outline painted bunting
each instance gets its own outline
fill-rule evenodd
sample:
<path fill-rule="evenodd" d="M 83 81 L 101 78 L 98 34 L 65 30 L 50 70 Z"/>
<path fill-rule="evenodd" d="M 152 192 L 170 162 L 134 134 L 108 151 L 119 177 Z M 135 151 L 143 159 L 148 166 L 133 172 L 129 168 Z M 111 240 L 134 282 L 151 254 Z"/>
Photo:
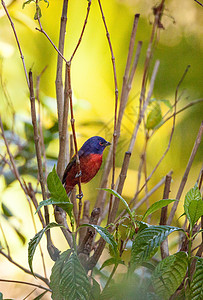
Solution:
<path fill-rule="evenodd" d="M 81 174 L 78 174 L 76 163 L 76 155 L 74 155 L 68 164 L 64 172 L 62 183 L 63 183 L 67 193 L 69 195 L 75 185 L 79 183 L 79 178 L 81 175 L 81 183 L 86 183 L 90 181 L 97 173 L 101 167 L 102 161 L 103 152 L 107 145 L 108 146 L 112 144 L 103 138 L 98 136 L 93 136 L 86 141 L 78 152 L 80 162 L 80 166 Z"/>

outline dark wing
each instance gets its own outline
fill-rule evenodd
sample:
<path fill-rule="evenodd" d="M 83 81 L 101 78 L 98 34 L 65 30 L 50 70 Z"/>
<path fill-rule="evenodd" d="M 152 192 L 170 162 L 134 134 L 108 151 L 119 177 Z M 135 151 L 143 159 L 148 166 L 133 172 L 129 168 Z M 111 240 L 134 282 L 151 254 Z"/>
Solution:
<path fill-rule="evenodd" d="M 62 184 L 64 184 L 66 180 L 66 177 L 69 171 L 71 170 L 72 166 L 76 164 L 76 155 L 74 155 L 68 164 L 64 172 L 62 180 Z M 84 153 L 84 152 L 81 148 L 78 153 L 79 157 L 80 158 Z"/>

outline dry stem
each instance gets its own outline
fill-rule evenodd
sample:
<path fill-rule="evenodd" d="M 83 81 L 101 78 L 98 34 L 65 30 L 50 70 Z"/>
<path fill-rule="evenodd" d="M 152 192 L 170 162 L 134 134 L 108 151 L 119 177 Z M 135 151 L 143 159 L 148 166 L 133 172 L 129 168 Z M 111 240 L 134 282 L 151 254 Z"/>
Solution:
<path fill-rule="evenodd" d="M 188 175 L 190 171 L 192 164 L 198 149 L 201 142 L 201 140 L 203 132 L 203 122 L 202 122 L 199 129 L 198 134 L 193 147 L 188 163 L 184 174 L 179 187 L 176 197 L 177 201 L 174 203 L 170 213 L 169 217 L 167 221 L 167 225 L 170 225 L 175 214 L 178 204 L 184 188 L 187 181 Z"/>

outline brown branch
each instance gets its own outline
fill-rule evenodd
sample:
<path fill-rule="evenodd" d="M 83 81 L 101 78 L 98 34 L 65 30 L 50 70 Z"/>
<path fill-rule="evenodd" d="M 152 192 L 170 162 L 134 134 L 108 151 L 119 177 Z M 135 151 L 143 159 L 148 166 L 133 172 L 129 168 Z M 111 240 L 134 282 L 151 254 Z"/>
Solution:
<path fill-rule="evenodd" d="M 179 187 L 176 197 L 177 200 L 180 200 L 183 190 L 187 181 L 188 175 L 190 171 L 192 164 L 198 149 L 201 142 L 201 140 L 203 132 L 203 122 L 202 122 L 199 129 L 198 134 L 193 147 L 188 163 L 184 174 Z M 175 214 L 179 201 L 176 201 L 173 205 L 169 217 L 167 221 L 167 225 L 170 225 Z"/>
<path fill-rule="evenodd" d="M 29 270 L 25 268 L 13 260 L 11 256 L 8 255 L 1 250 L 0 249 L 0 254 L 1 254 L 8 260 L 13 264 L 19 268 L 26 273 L 32 275 L 33 277 L 33 273 Z M 35 273 L 34 272 L 34 276 L 38 278 L 44 282 L 49 286 L 49 280 L 46 278 L 45 278 L 39 274 Z"/>
<path fill-rule="evenodd" d="M 44 167 L 45 179 L 47 179 L 47 167 L 46 154 L 44 140 L 42 124 L 41 117 L 41 109 L 40 100 L 39 91 L 40 81 L 41 77 L 45 71 L 47 67 L 47 65 L 37 77 L 36 84 L 36 98 L 38 102 L 38 119 L 39 133 L 41 145 L 42 152 L 44 161 L 43 162 Z"/>
<path fill-rule="evenodd" d="M 120 104 L 117 123 L 117 130 L 116 128 L 117 136 L 117 142 L 120 135 L 121 124 L 124 113 L 128 98 L 131 87 L 132 82 L 129 81 L 130 64 L 134 63 L 133 64 L 134 68 L 131 69 L 131 74 L 135 74 L 135 72 L 139 57 L 141 49 L 141 42 L 139 42 L 137 48 L 135 57 L 133 62 L 132 62 L 133 54 L 134 49 L 135 39 L 139 17 L 138 13 L 137 15 L 135 15 L 133 27 L 130 42 L 128 55 L 127 60 L 124 77 L 123 78 L 123 82 L 120 100 Z M 104 188 L 107 186 L 108 178 L 110 172 L 111 166 L 113 148 L 111 147 L 109 151 L 104 170 L 100 187 Z M 100 207 L 101 210 L 103 210 L 105 201 L 105 197 L 106 193 L 104 190 L 100 190 L 98 194 L 97 200 L 95 206 L 96 207 Z M 133 79 L 131 75 L 131 80 Z"/>
<path fill-rule="evenodd" d="M 115 103 L 114 122 L 114 130 L 113 137 L 112 156 L 112 175 L 111 188 L 114 189 L 115 181 L 115 164 L 116 154 L 117 138 L 118 140 L 117 133 L 117 119 L 118 99 L 118 90 L 117 77 L 116 70 L 115 59 L 112 46 L 109 32 L 107 26 L 104 14 L 100 0 L 98 0 L 99 5 L 104 25 L 109 46 L 111 54 L 112 63 L 113 67 L 114 82 L 115 90 Z M 112 199 L 113 197 L 111 193 L 109 207 L 108 220 L 107 222 L 109 223 L 112 206 Z"/>
<path fill-rule="evenodd" d="M 86 234 L 84 238 L 79 246 L 78 250 L 78 254 L 81 262 L 85 267 L 85 269 L 88 269 L 88 265 L 87 260 L 92 250 L 92 246 L 94 239 L 95 233 L 95 229 L 88 227 L 86 230 Z M 94 224 L 95 226 L 98 222 L 98 220 L 100 213 L 100 209 L 98 208 L 94 208 L 92 212 L 89 220 L 89 224 Z"/>
<path fill-rule="evenodd" d="M 140 192 L 141 192 L 153 175 L 165 157 L 168 152 L 170 148 L 174 132 L 175 128 L 176 109 L 177 105 L 178 95 L 179 88 L 185 77 L 188 71 L 190 66 L 187 66 L 186 70 L 184 71 L 183 75 L 180 80 L 176 88 L 175 95 L 175 102 L 174 107 L 173 122 L 171 132 L 168 144 L 166 149 L 162 156 L 154 168 L 151 173 L 145 181 L 145 182 L 139 190 L 140 191 L 137 191 L 134 197 L 131 201 L 130 204 L 135 201 Z"/>
<path fill-rule="evenodd" d="M 28 285 L 36 287 L 47 291 L 52 292 L 52 290 L 48 288 L 44 287 L 40 285 L 28 282 L 16 280 L 0 279 L 0 282 L 12 283 L 16 283 Z"/>
<path fill-rule="evenodd" d="M 44 179 L 42 162 L 41 155 L 40 139 L 39 138 L 37 124 L 36 114 L 35 101 L 34 91 L 32 73 L 33 72 L 29 71 L 29 83 L 30 95 L 31 111 L 32 125 L 33 123 L 34 138 L 36 153 L 37 158 L 38 168 L 39 179 L 41 187 L 43 200 L 47 199 L 46 198 L 45 180 Z M 59 250 L 54 246 L 51 240 L 50 230 L 46 230 L 47 242 L 47 249 L 51 258 L 54 260 L 56 260 L 59 254 Z M 48 207 L 44 206 L 45 216 L 45 220 L 47 226 L 49 223 L 49 216 Z"/>
<path fill-rule="evenodd" d="M 163 199 L 167 199 L 169 198 L 170 188 L 172 177 L 170 175 L 166 175 L 165 186 L 164 188 Z M 161 255 L 162 259 L 163 259 L 168 256 L 169 256 L 168 241 L 168 239 L 165 240 L 165 241 L 161 243 L 160 249 L 161 251 Z M 168 206 L 166 206 L 162 208 L 161 213 L 160 221 L 159 225 L 166 225 L 167 217 L 167 212 Z"/>
<path fill-rule="evenodd" d="M 25 74 L 28 87 L 29 87 L 29 83 L 28 76 L 25 64 L 24 58 L 18 38 L 15 28 L 14 24 L 10 16 L 4 1 L 2 0 L 1 1 L 1 3 L 4 9 L 9 20 L 14 33 L 14 34 L 17 44 L 19 50 L 23 65 L 24 71 Z"/>
<path fill-rule="evenodd" d="M 203 4 L 197 0 L 193 0 L 196 2 L 201 6 L 203 7 Z"/>
<path fill-rule="evenodd" d="M 57 108 L 58 114 L 58 116 L 59 135 L 62 130 L 63 114 L 63 101 L 64 103 L 63 94 L 63 87 L 62 78 L 63 62 L 63 58 L 58 52 L 57 65 L 57 70 L 55 83 L 56 89 Z M 63 3 L 62 13 L 61 18 L 60 29 L 59 40 L 58 49 L 63 56 L 64 51 L 65 37 L 67 20 L 68 2 L 68 0 L 64 0 Z"/>
<path fill-rule="evenodd" d="M 85 28 L 86 28 L 88 18 L 90 10 L 91 2 L 91 0 L 88 0 L 87 12 L 86 15 L 83 27 L 81 33 L 81 35 L 80 36 L 77 44 L 69 61 L 69 63 L 71 63 L 73 58 L 74 57 L 77 50 L 80 44 L 81 43 Z"/>
<path fill-rule="evenodd" d="M 62 127 L 60 131 L 59 132 L 59 152 L 57 166 L 57 173 L 60 179 L 62 179 L 63 173 L 65 169 L 66 155 L 66 146 L 68 145 L 67 136 L 67 122 L 68 118 L 69 102 L 68 74 L 68 68 L 66 63 L 65 81 L 64 94 L 64 103 L 62 121 Z"/>
<path fill-rule="evenodd" d="M 147 195 L 146 195 L 137 203 L 133 206 L 132 210 L 136 210 L 151 196 L 160 186 L 164 184 L 166 177 L 166 176 L 164 177 L 149 191 Z M 120 215 L 119 215 L 115 221 L 116 224 L 123 216 L 127 215 L 127 211 L 125 210 L 123 210 Z M 172 172 L 171 170 L 170 172 L 166 175 L 171 176 Z"/>

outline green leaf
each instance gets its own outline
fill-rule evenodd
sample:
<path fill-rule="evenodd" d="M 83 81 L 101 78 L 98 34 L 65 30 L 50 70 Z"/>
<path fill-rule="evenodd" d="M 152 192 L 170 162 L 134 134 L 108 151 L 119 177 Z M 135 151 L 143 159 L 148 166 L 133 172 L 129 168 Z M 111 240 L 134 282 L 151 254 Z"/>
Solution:
<path fill-rule="evenodd" d="M 201 200 L 199 201 L 193 201 L 189 204 L 188 211 L 190 217 L 191 227 L 193 228 L 195 224 L 198 220 L 203 214 L 203 201 Z"/>
<path fill-rule="evenodd" d="M 176 290 L 184 279 L 187 270 L 188 262 L 188 258 L 186 253 L 184 252 L 179 252 L 167 257 L 160 262 L 159 263 L 156 267 L 154 272 L 152 276 L 152 283 L 155 291 L 163 300 L 166 299 L 166 300 L 170 298 L 170 297 Z"/>
<path fill-rule="evenodd" d="M 148 114 L 146 123 L 146 127 L 149 131 L 149 129 L 154 129 L 162 120 L 162 115 L 160 105 L 158 103 L 154 103 L 153 107 L 150 113 Z"/>
<path fill-rule="evenodd" d="M 37 20 L 42 17 L 41 8 L 40 9 L 39 5 L 36 6 L 36 11 L 34 16 L 34 20 Z"/>
<path fill-rule="evenodd" d="M 39 204 L 39 205 L 35 213 L 37 213 L 43 206 L 52 205 L 56 205 L 60 207 L 67 212 L 71 212 L 72 208 L 73 208 L 73 204 L 69 202 L 65 202 L 65 203 L 64 205 L 64 201 L 59 202 L 58 200 L 53 198 L 49 198 L 49 199 L 41 201 Z"/>
<path fill-rule="evenodd" d="M 196 300 L 203 299 L 203 258 L 201 258 L 199 257 L 196 262 L 196 267 L 195 272 L 193 276 L 193 279 L 191 285 L 191 300 Z"/>
<path fill-rule="evenodd" d="M 52 290 L 52 299 L 55 300 L 62 299 L 62 294 L 61 294 L 59 285 L 63 268 L 65 264 L 66 264 L 69 258 L 72 251 L 71 249 L 68 249 L 60 255 L 60 256 L 56 261 L 52 269 L 52 270 L 50 278 L 50 286 Z"/>
<path fill-rule="evenodd" d="M 46 227 L 41 230 L 35 235 L 33 239 L 31 239 L 28 245 L 28 261 L 30 269 L 33 275 L 34 275 L 33 271 L 32 264 L 33 259 L 36 248 L 40 241 L 44 233 L 48 230 L 54 227 L 62 227 L 64 226 L 55 223 L 51 223 L 46 226 Z"/>
<path fill-rule="evenodd" d="M 64 265 L 61 274 L 59 286 L 62 297 L 62 299 L 67 300 L 73 300 L 78 299 L 85 300 L 89 300 L 90 294 L 90 284 L 87 276 L 85 271 L 78 258 L 76 253 L 74 252 L 70 257 L 66 263 Z"/>
<path fill-rule="evenodd" d="M 100 286 L 98 282 L 92 277 L 92 280 L 93 284 L 91 288 L 91 295 L 90 300 L 95 300 L 99 299 L 101 292 Z"/>
<path fill-rule="evenodd" d="M 164 199 L 160 200 L 152 204 L 149 208 L 145 213 L 142 219 L 143 220 L 152 213 L 165 206 L 177 200 L 175 199 Z"/>
<path fill-rule="evenodd" d="M 132 221 L 134 220 L 132 213 L 128 205 L 128 204 L 124 198 L 114 190 L 113 189 L 103 188 L 101 189 L 104 190 L 112 194 L 116 197 L 120 199 L 123 203 Z"/>
<path fill-rule="evenodd" d="M 78 229 L 83 227 L 87 227 L 86 226 L 94 228 L 107 243 L 111 245 L 113 251 L 115 256 L 117 257 L 118 255 L 118 247 L 117 243 L 114 238 L 113 235 L 110 234 L 107 229 L 102 227 L 98 225 L 88 224 L 84 224 L 80 226 L 79 227 Z"/>
<path fill-rule="evenodd" d="M 37 211 L 44 205 L 56 204 L 67 212 L 71 220 L 72 218 L 72 211 L 73 205 L 68 197 L 64 187 L 63 186 L 56 172 L 55 165 L 53 169 L 51 172 L 50 172 L 47 178 L 47 182 L 48 188 L 50 192 L 51 196 L 51 198 L 40 202 L 39 206 L 37 209 Z"/>
<path fill-rule="evenodd" d="M 101 267 L 100 270 L 101 270 L 105 267 L 112 265 L 116 265 L 121 264 L 125 265 L 124 261 L 123 261 L 120 259 L 118 259 L 114 257 L 113 257 L 109 259 L 108 259 L 105 261 L 104 262 Z"/>
<path fill-rule="evenodd" d="M 25 6 L 25 5 L 30 4 L 32 2 L 34 2 L 34 0 L 28 0 L 24 2 L 22 6 L 23 10 Z"/>
<path fill-rule="evenodd" d="M 131 269 L 133 270 L 144 262 L 150 259 L 156 252 L 161 243 L 166 239 L 168 235 L 175 231 L 185 231 L 182 229 L 177 227 L 160 225 L 158 226 L 150 226 L 146 228 L 144 228 L 140 233 L 139 231 L 137 235 L 133 242 L 131 256 Z"/>
<path fill-rule="evenodd" d="M 201 203 L 202 203 L 201 194 L 196 184 L 194 187 L 195 188 L 190 189 L 188 193 L 186 194 L 184 204 L 184 210 L 189 222 L 192 229 L 195 223 L 203 213 L 203 207 Z M 198 208 L 199 206 L 200 208 L 200 209 Z"/>

